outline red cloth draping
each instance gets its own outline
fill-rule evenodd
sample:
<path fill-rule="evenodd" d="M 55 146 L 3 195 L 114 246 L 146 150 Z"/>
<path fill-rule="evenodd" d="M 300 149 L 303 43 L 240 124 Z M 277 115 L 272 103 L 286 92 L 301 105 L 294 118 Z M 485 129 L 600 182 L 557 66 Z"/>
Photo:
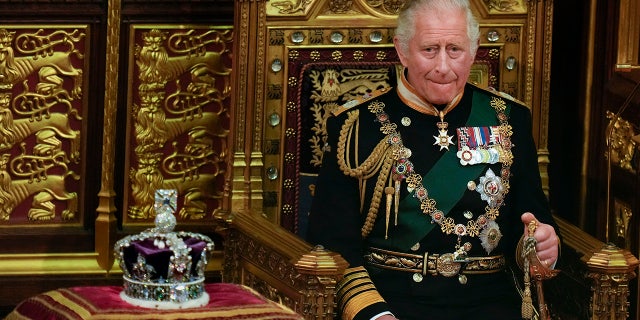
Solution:
<path fill-rule="evenodd" d="M 64 320 L 89 319 L 93 320 L 104 319 L 119 320 L 134 319 L 138 320 L 147 319 L 215 319 L 223 320 L 244 319 L 279 319 L 283 320 L 294 319 L 298 320 L 303 318 L 289 309 L 265 298 L 250 288 L 240 285 L 225 283 L 205 284 L 205 289 L 210 297 L 209 303 L 204 307 L 173 310 L 159 310 L 143 308 L 131 305 L 120 299 L 121 286 L 94 286 L 63 288 L 43 293 L 22 301 L 4 320 L 22 320 L 26 319 L 41 320 Z"/>

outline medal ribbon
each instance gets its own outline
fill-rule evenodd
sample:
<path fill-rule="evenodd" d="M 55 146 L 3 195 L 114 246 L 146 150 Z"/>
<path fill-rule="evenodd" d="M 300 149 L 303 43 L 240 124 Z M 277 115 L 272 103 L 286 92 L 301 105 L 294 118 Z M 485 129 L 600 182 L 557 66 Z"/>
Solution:
<path fill-rule="evenodd" d="M 437 207 L 446 216 L 460 199 L 466 190 L 468 181 L 476 179 L 483 171 L 487 165 L 460 166 L 456 153 L 458 149 L 454 143 L 423 178 L 422 183 L 429 193 L 429 198 L 437 200 Z M 386 240 L 382 239 L 385 246 L 392 246 L 404 251 L 408 250 L 439 225 L 431 222 L 431 218 L 425 215 L 420 208 L 420 201 L 411 194 L 400 201 L 399 212 L 399 219 L 403 220 L 403 225 L 408 225 L 411 229 L 397 232 Z M 489 124 L 494 125 L 498 123 L 496 112 L 490 105 L 489 96 L 473 92 L 472 107 L 466 126 L 476 126 Z M 456 172 L 460 174 L 453 174 L 444 179 L 440 176 L 443 172 Z M 507 104 L 506 114 L 511 110 Z M 492 112 L 486 112 L 488 107 Z"/>

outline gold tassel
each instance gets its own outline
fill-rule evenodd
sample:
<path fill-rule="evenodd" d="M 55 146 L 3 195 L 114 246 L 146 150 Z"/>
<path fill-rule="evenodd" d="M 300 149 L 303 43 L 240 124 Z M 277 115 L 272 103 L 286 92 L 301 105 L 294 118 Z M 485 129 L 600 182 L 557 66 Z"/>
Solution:
<path fill-rule="evenodd" d="M 523 261 L 524 283 L 524 288 L 522 300 L 522 304 L 521 311 L 523 319 L 533 319 L 534 309 L 531 294 L 530 264 L 530 257 L 532 250 L 535 250 L 535 238 L 533 238 L 533 235 L 537 226 L 534 219 L 529 225 L 528 230 L 529 233 L 527 238 L 523 240 L 524 242 L 522 254 Z"/>
<path fill-rule="evenodd" d="M 386 196 L 386 220 L 385 235 L 385 239 L 388 239 L 388 233 L 390 217 L 392 201 L 393 200 L 392 198 L 395 191 L 393 187 L 388 186 L 384 189 Z"/>
<path fill-rule="evenodd" d="M 395 195 L 394 200 L 395 209 L 394 207 L 395 213 L 395 226 L 399 225 L 398 224 L 399 200 L 400 202 L 400 191 L 401 181 L 399 180 L 395 180 Z"/>
<path fill-rule="evenodd" d="M 523 320 L 524 319 L 532 319 L 533 317 L 534 309 L 531 294 L 530 287 L 530 283 L 527 278 L 529 278 L 528 273 L 530 272 L 526 271 L 525 272 L 525 286 L 523 294 L 522 304 L 521 311 Z M 524 263 L 527 264 L 529 263 Z"/>

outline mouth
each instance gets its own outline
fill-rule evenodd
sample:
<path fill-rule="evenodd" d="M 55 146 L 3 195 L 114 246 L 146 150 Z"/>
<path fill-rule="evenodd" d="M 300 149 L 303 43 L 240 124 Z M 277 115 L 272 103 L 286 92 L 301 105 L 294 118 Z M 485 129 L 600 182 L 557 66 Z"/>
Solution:
<path fill-rule="evenodd" d="M 427 78 L 427 81 L 437 85 L 445 85 L 452 84 L 456 82 L 456 79 L 452 79 L 446 78 L 439 77 L 435 78 Z"/>

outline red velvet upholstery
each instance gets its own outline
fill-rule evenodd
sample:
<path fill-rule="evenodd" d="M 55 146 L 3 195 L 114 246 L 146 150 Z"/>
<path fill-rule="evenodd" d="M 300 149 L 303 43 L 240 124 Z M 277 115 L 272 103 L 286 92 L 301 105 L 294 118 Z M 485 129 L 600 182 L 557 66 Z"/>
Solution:
<path fill-rule="evenodd" d="M 221 320 L 244 319 L 304 319 L 287 308 L 267 299 L 251 289 L 240 285 L 225 283 L 205 284 L 206 290 L 210 297 L 209 303 L 205 307 L 188 309 L 170 310 L 159 310 L 149 309 L 133 306 L 121 300 L 120 295 L 122 287 L 114 286 L 72 287 L 50 291 L 27 299 L 20 303 L 4 320 L 35 319 L 39 320 L 48 319 L 110 319 L 119 320 L 134 319 L 138 320 L 147 319 L 217 319 Z"/>

